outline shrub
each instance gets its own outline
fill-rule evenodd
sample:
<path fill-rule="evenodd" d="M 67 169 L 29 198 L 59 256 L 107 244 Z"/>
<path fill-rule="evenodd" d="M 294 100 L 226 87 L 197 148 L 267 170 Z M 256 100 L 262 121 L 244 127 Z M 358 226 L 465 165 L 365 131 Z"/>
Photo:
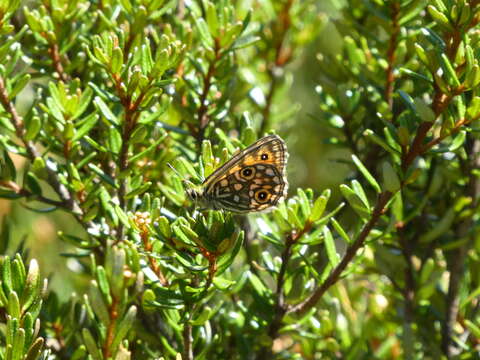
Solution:
<path fill-rule="evenodd" d="M 0 196 L 33 212 L 46 213 L 52 219 L 61 214 L 62 229 L 54 239 L 67 245 L 62 261 L 75 268 L 77 279 L 66 277 L 66 287 L 76 291 L 66 296 L 61 286 L 48 285 L 23 236 L 29 233 L 8 214 L 3 217 L 0 268 L 0 359 L 198 359 L 441 358 L 475 358 L 480 338 L 479 307 L 479 138 L 480 96 L 479 39 L 480 2 L 476 0 L 307 1 L 180 1 L 169 0 L 38 1 L 0 0 Z M 270 213 L 247 215 L 195 208 L 185 192 L 189 181 L 198 184 L 236 151 L 275 129 L 285 138 L 291 150 L 289 199 Z M 329 169 L 334 160 L 349 170 L 345 182 L 326 189 L 312 170 L 318 161 Z M 328 158 L 314 151 L 301 155 L 302 140 L 329 152 Z M 303 165 L 308 171 L 311 189 L 297 182 Z M 296 101 L 308 108 L 309 118 L 296 105 Z"/>

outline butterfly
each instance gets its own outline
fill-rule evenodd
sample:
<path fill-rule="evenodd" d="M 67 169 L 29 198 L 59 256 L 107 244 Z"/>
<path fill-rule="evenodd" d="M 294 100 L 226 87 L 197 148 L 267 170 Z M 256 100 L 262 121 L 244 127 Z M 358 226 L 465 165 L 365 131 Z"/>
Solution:
<path fill-rule="evenodd" d="M 285 143 L 278 135 L 269 135 L 262 138 L 235 155 L 206 178 L 199 188 L 187 189 L 187 195 L 202 207 L 219 210 L 221 209 L 239 213 L 256 212 L 265 210 L 275 205 L 287 195 L 288 183 L 286 176 L 286 165 L 288 154 Z"/>

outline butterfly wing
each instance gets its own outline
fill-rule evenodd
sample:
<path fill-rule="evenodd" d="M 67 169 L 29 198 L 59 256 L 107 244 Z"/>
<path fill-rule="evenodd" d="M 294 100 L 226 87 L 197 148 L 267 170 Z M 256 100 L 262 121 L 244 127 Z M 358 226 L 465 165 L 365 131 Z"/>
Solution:
<path fill-rule="evenodd" d="M 208 203 L 212 204 L 213 208 L 224 209 L 236 212 L 244 212 L 261 211 L 275 205 L 286 195 L 288 186 L 285 170 L 288 153 L 284 141 L 276 135 L 270 135 L 259 140 L 233 157 L 210 175 L 203 183 L 204 195 Z"/>

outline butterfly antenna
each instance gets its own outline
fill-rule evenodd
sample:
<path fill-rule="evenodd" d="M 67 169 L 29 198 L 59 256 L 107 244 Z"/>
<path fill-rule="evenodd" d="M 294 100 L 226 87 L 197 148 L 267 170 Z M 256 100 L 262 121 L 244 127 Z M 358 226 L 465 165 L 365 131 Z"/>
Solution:
<path fill-rule="evenodd" d="M 188 180 L 177 171 L 174 166 L 169 163 L 167 163 L 167 166 L 180 178 L 183 183 L 190 186 L 192 185 L 191 181 Z"/>
<path fill-rule="evenodd" d="M 167 166 L 173 171 L 181 178 L 183 179 L 183 176 L 176 170 L 174 166 L 169 163 L 167 163 Z"/>

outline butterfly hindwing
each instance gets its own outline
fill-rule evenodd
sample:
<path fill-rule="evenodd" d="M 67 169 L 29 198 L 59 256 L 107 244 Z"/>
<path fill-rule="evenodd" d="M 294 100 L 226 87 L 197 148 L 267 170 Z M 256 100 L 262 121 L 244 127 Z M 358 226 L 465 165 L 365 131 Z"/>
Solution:
<path fill-rule="evenodd" d="M 215 184 L 212 188 L 213 193 L 211 198 L 214 203 L 216 208 L 224 208 L 228 210 L 240 212 L 262 211 L 269 207 L 276 205 L 280 199 L 284 196 L 286 184 L 282 179 L 282 175 L 275 166 L 268 164 L 257 164 L 245 167 L 232 174 L 228 175 L 226 178 Z M 248 178 L 248 180 L 241 176 L 245 169 L 250 170 Z"/>
<path fill-rule="evenodd" d="M 204 202 L 217 209 L 223 209 L 236 212 L 244 212 L 261 211 L 275 205 L 286 195 L 288 184 L 286 179 L 285 168 L 288 155 L 285 144 L 281 138 L 275 135 L 270 135 L 259 140 L 239 153 L 212 173 L 203 183 L 203 192 Z"/>

